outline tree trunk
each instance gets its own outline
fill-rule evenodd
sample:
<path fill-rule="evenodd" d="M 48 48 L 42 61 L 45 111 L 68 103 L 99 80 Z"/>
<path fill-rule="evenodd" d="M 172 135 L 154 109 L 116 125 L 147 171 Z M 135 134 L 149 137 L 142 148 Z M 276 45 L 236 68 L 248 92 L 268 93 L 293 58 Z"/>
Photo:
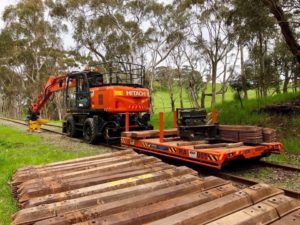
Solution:
<path fill-rule="evenodd" d="M 224 104 L 225 100 L 225 91 L 227 72 L 227 53 L 225 57 L 224 70 L 223 80 L 222 89 L 222 104 Z"/>
<path fill-rule="evenodd" d="M 170 95 L 171 107 L 173 113 L 176 109 L 175 108 L 175 102 L 174 97 L 172 92 Z"/>
<path fill-rule="evenodd" d="M 153 115 L 155 110 L 154 109 L 154 99 L 153 94 L 154 90 L 153 86 L 154 80 L 154 75 L 155 77 L 154 73 L 155 73 L 153 68 L 151 72 L 150 70 L 150 82 L 149 86 L 150 96 L 151 103 L 150 104 L 150 114 Z"/>
<path fill-rule="evenodd" d="M 280 74 L 277 69 L 278 68 L 279 60 L 275 58 L 274 67 L 275 65 L 276 71 L 276 79 L 275 77 L 276 81 L 276 90 L 275 90 L 277 94 L 280 94 L 281 93 L 280 80 Z"/>
<path fill-rule="evenodd" d="M 294 92 L 297 92 L 298 88 L 297 90 L 298 86 L 298 78 L 296 74 L 296 73 L 293 74 L 294 78 Z"/>
<path fill-rule="evenodd" d="M 259 48 L 260 54 L 259 58 L 260 62 L 260 75 L 259 73 L 260 80 L 259 78 L 260 86 L 260 93 L 261 97 L 266 96 L 266 92 L 267 93 L 265 89 L 266 89 L 265 86 L 264 73 L 265 69 L 264 64 L 264 54 L 263 41 L 263 37 L 261 31 L 259 34 Z"/>
<path fill-rule="evenodd" d="M 289 72 L 289 68 L 287 64 L 288 63 L 285 63 L 285 67 L 284 78 L 283 89 L 283 93 L 287 93 L 288 91 L 288 87 L 290 80 Z"/>
<path fill-rule="evenodd" d="M 183 101 L 183 84 L 182 80 L 181 71 L 177 71 L 179 72 L 179 77 L 178 75 L 179 80 L 180 92 L 179 90 L 180 105 L 181 108 L 184 108 Z"/>
<path fill-rule="evenodd" d="M 173 83 L 173 78 L 172 80 L 171 75 L 169 75 L 168 81 L 167 85 L 170 99 L 172 113 L 173 112 L 176 110 L 175 107 L 176 109 L 175 104 L 174 92 Z"/>
<path fill-rule="evenodd" d="M 288 46 L 293 55 L 295 56 L 299 64 L 300 64 L 300 47 L 291 28 L 290 27 L 288 20 L 285 15 L 283 10 L 279 4 L 279 0 L 262 0 L 265 5 L 266 6 L 267 6 L 278 22 L 279 25 L 281 29 L 281 31 Z"/>
<path fill-rule="evenodd" d="M 213 61 L 212 62 L 212 89 L 211 104 L 211 109 L 214 110 L 216 105 L 216 86 L 217 70 L 217 62 Z"/>
<path fill-rule="evenodd" d="M 180 107 L 183 108 L 184 108 L 183 101 L 183 92 L 182 83 L 180 86 L 179 98 L 180 96 Z"/>
<path fill-rule="evenodd" d="M 200 107 L 203 108 L 205 108 L 205 98 L 206 96 L 205 91 L 202 91 L 201 94 L 201 103 Z"/>
<path fill-rule="evenodd" d="M 298 76 L 297 76 L 300 66 L 294 62 L 293 63 L 292 67 L 293 67 L 291 76 L 293 76 L 293 80 L 294 86 L 293 84 L 294 88 L 294 92 L 297 92 L 298 82 Z"/>
<path fill-rule="evenodd" d="M 244 53 L 242 43 L 240 46 L 241 65 L 241 76 L 242 84 L 244 99 L 248 99 L 247 84 L 247 80 L 245 72 L 244 63 Z"/>
<path fill-rule="evenodd" d="M 64 116 L 65 112 L 65 110 L 63 102 L 63 94 L 61 92 L 57 92 L 56 94 L 55 92 L 54 98 L 57 114 L 59 120 L 62 120 Z"/>
<path fill-rule="evenodd" d="M 287 93 L 288 91 L 289 78 L 286 78 L 285 76 L 283 87 L 283 93 Z"/>

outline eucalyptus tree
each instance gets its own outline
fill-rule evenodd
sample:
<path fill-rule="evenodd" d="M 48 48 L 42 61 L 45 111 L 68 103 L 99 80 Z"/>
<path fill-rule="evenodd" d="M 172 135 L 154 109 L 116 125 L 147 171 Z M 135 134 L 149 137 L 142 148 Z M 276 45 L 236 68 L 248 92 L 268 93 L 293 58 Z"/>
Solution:
<path fill-rule="evenodd" d="M 168 60 L 170 65 L 174 65 L 175 67 L 174 74 L 175 72 L 175 77 L 177 82 L 172 82 L 174 83 L 178 86 L 179 90 L 179 98 L 180 108 L 184 108 L 183 95 L 184 87 L 184 83 L 185 83 L 187 78 L 184 74 L 182 70 L 183 67 L 187 64 L 187 60 L 185 56 L 184 50 L 185 46 L 188 43 L 185 41 L 183 41 L 172 51 Z"/>
<path fill-rule="evenodd" d="M 11 45 L 12 47 L 5 57 L 2 57 L 1 66 L 11 71 L 8 76 L 13 76 L 12 84 L 18 85 L 20 98 L 18 104 L 24 104 L 24 100 L 28 97 L 35 98 L 40 87 L 48 76 L 47 69 L 53 66 L 55 62 L 54 58 L 57 56 L 57 50 L 62 49 L 61 41 L 59 34 L 60 30 L 57 26 L 47 19 L 47 11 L 43 0 L 23 0 L 14 5 L 11 5 L 6 8 L 3 14 L 2 18 L 4 22 L 4 29 L 1 31 L 2 35 L 6 36 L 6 45 Z M 15 82 L 19 80 L 19 84 Z"/>
<path fill-rule="evenodd" d="M 226 23 L 229 11 L 230 4 L 225 4 L 224 1 L 215 0 L 213 1 L 207 1 L 200 6 L 200 12 L 196 11 L 195 15 L 195 19 L 196 25 L 194 30 L 194 36 L 193 45 L 206 59 L 209 64 L 211 73 L 211 83 L 212 89 L 211 93 L 205 95 L 211 96 L 211 107 L 215 108 L 216 103 L 217 87 L 217 82 L 219 67 L 220 63 L 225 57 L 234 47 L 233 43 L 234 33 L 232 27 Z"/>
<path fill-rule="evenodd" d="M 143 28 L 145 22 L 146 10 L 151 1 L 143 0 L 135 0 L 131 1 L 125 0 L 88 0 L 84 1 L 74 0 L 67 0 L 55 1 L 49 0 L 54 17 L 68 19 L 66 20 L 72 24 L 72 35 L 77 46 L 77 50 L 80 50 L 91 53 L 92 57 L 97 59 L 98 62 L 104 62 L 112 60 L 128 61 L 141 60 L 139 53 L 140 49 L 144 45 L 146 40 Z"/>
<path fill-rule="evenodd" d="M 276 41 L 274 49 L 272 55 L 274 59 L 276 70 L 278 74 L 279 79 L 283 78 L 282 92 L 287 93 L 288 91 L 289 84 L 290 84 L 292 80 L 294 83 L 294 87 L 297 87 L 297 78 L 299 65 L 295 59 L 293 54 L 292 54 L 284 41 L 278 39 Z"/>
<path fill-rule="evenodd" d="M 175 83 L 174 80 L 176 79 L 176 75 L 177 71 L 169 64 L 166 65 L 168 66 L 160 66 L 156 68 L 156 72 L 158 76 L 158 80 L 161 86 L 162 91 L 163 89 L 167 90 L 169 96 L 171 109 L 174 113 L 175 109 L 176 111 L 176 107 L 175 103 L 178 95 L 176 95 L 176 88 L 178 87 L 173 84 Z M 163 102 L 163 106 L 164 104 L 165 99 L 161 99 L 161 101 Z"/>
<path fill-rule="evenodd" d="M 290 51 L 298 62 L 298 66 L 293 64 L 292 69 L 294 84 L 294 90 L 297 90 L 299 76 L 300 66 L 300 49 L 299 34 L 300 22 L 299 23 L 300 15 L 300 0 L 285 0 L 281 1 L 275 0 L 262 0 L 266 7 L 268 7 L 270 11 L 276 19 L 287 46 Z M 286 91 L 287 76 L 285 76 L 284 91 Z"/>
<path fill-rule="evenodd" d="M 281 1 L 277 0 L 261 0 L 263 3 L 270 11 L 274 16 L 277 21 L 279 26 L 280 26 L 281 31 L 286 43 L 290 50 L 297 60 L 300 65 L 300 46 L 298 41 L 289 21 L 289 17 L 288 16 L 289 12 L 284 12 L 284 8 L 286 8 L 299 18 L 299 14 L 300 4 L 299 0 L 285 0 Z M 300 22 L 295 22 L 298 27 L 299 27 Z"/>
<path fill-rule="evenodd" d="M 239 42 L 248 47 L 250 59 L 254 61 L 254 65 L 256 68 L 256 74 L 255 79 L 257 79 L 256 84 L 257 82 L 258 95 L 262 97 L 267 95 L 268 88 L 270 87 L 268 80 L 270 75 L 267 71 L 267 66 L 266 62 L 268 61 L 269 54 L 272 43 L 272 41 L 277 34 L 277 32 L 274 21 L 269 15 L 269 11 L 260 0 L 247 0 L 241 1 L 237 0 L 233 0 L 233 4 L 234 8 L 231 18 L 235 27 L 236 31 L 239 36 Z M 242 83 L 246 84 L 244 78 Z"/>
<path fill-rule="evenodd" d="M 147 71 L 149 88 L 152 94 L 154 87 L 155 81 L 157 77 L 156 68 L 165 64 L 167 59 L 170 55 L 175 49 L 185 38 L 187 32 L 188 26 L 187 16 L 184 11 L 177 11 L 177 4 L 169 5 L 165 5 L 156 1 L 152 1 L 147 10 L 147 18 L 148 28 L 145 33 L 148 40 L 145 47 L 146 54 L 147 56 L 145 62 Z"/>
<path fill-rule="evenodd" d="M 192 42 L 188 41 L 186 44 L 180 45 L 183 52 L 187 62 L 182 68 L 182 72 L 184 79 L 183 85 L 185 89 L 186 88 L 192 107 L 201 108 L 205 108 L 205 103 L 206 91 L 209 83 L 211 82 L 210 69 L 207 65 L 208 63 L 204 57 L 192 46 Z"/>

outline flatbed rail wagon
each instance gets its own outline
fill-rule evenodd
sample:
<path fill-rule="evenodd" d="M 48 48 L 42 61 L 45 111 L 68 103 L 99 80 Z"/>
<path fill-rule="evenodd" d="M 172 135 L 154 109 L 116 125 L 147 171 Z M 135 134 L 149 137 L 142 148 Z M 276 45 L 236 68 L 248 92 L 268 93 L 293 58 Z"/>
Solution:
<path fill-rule="evenodd" d="M 190 126 L 192 136 L 198 135 L 198 138 L 186 139 L 189 133 L 187 127 L 182 131 L 180 124 L 174 122 L 175 129 L 163 129 L 163 113 L 160 116 L 160 130 L 136 131 L 122 132 L 121 143 L 124 146 L 131 147 L 136 150 L 186 161 L 213 168 L 220 169 L 225 165 L 234 160 L 241 160 L 258 159 L 262 157 L 267 156 L 273 153 L 278 154 L 282 153 L 283 147 L 281 143 L 275 142 L 274 131 L 270 129 L 251 126 L 210 125 Z M 174 116 L 174 121 L 178 119 Z"/>

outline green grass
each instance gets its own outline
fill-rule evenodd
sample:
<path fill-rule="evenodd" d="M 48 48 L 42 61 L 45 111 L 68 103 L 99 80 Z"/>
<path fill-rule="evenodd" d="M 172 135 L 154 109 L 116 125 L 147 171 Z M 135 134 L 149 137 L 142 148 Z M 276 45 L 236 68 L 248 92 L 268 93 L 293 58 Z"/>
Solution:
<path fill-rule="evenodd" d="M 173 113 L 171 112 L 165 112 L 164 115 L 164 127 L 167 128 L 172 128 L 173 126 Z M 150 122 L 154 127 L 156 129 L 160 128 L 159 127 L 159 114 L 157 114 L 159 113 L 155 114 L 151 117 L 151 121 Z"/>
<path fill-rule="evenodd" d="M 170 112 L 171 110 L 171 103 L 168 90 L 164 87 L 162 87 L 158 84 L 155 84 L 153 98 L 152 100 L 154 104 L 154 110 L 157 112 Z M 184 107 L 191 107 L 191 103 L 188 94 L 187 90 L 183 87 L 183 103 Z M 180 107 L 180 90 L 178 86 L 174 86 L 174 93 L 175 103 L 176 107 Z M 225 100 L 228 101 L 232 101 L 234 98 L 234 91 L 230 88 L 229 88 L 225 95 Z M 211 104 L 211 97 L 207 96 L 205 99 L 205 106 L 210 108 Z M 248 92 L 249 98 L 254 98 L 255 96 L 255 91 L 251 90 Z M 216 98 L 216 102 L 221 103 L 222 99 L 222 95 L 217 95 Z M 208 85 L 206 93 L 210 93 L 211 91 L 211 85 Z M 221 90 L 221 84 L 217 84 L 217 90 Z"/>
<path fill-rule="evenodd" d="M 266 120 L 270 115 L 265 114 L 259 114 L 252 111 L 258 109 L 265 106 L 270 105 L 277 103 L 288 101 L 294 98 L 300 97 L 299 93 L 288 93 L 286 94 L 282 94 L 271 96 L 261 99 L 255 99 L 243 100 L 243 109 L 239 101 L 234 101 L 226 102 L 217 106 L 217 111 L 219 112 L 218 119 L 219 122 L 225 124 L 251 124 L 258 125 L 262 124 L 263 125 Z"/>
<path fill-rule="evenodd" d="M 295 154 L 299 154 L 300 156 L 300 142 L 299 137 L 294 136 L 290 135 L 286 137 L 281 140 L 282 143 L 284 147 L 284 149 L 290 153 Z"/>
<path fill-rule="evenodd" d="M 45 143 L 41 136 L 31 135 L 13 128 L 4 126 L 0 126 L 0 199 L 0 224 L 3 225 L 10 224 L 11 215 L 17 210 L 16 204 L 11 194 L 11 190 L 8 184 L 14 172 L 19 168 L 29 165 L 41 164 L 75 158 L 86 155 L 86 152 L 67 152 L 62 149 Z"/>
<path fill-rule="evenodd" d="M 273 162 L 281 164 L 292 165 L 298 167 L 300 167 L 300 160 L 294 157 L 287 152 L 285 152 L 281 155 L 274 155 L 276 154 L 271 155 L 268 157 L 263 159 L 263 160 L 271 162 Z"/>
<path fill-rule="evenodd" d="M 286 93 L 288 94 L 283 94 L 272 96 L 267 97 L 262 99 L 257 99 L 251 98 L 247 100 L 243 100 L 243 109 L 241 106 L 240 102 L 235 100 L 227 101 L 222 104 L 220 100 L 216 106 L 218 114 L 218 121 L 223 124 L 244 124 L 263 125 L 268 117 L 270 116 L 266 114 L 259 114 L 252 111 L 258 109 L 267 105 L 288 101 L 294 98 L 300 97 L 300 95 L 296 93 Z M 165 122 L 165 127 L 172 127 L 173 123 L 173 113 L 167 110 L 164 114 Z M 155 127 L 159 126 L 158 125 L 158 111 L 156 111 L 151 120 Z M 300 119 L 293 118 L 293 123 L 300 125 Z M 210 107 L 207 107 L 207 111 L 210 111 Z M 164 99 L 166 102 L 168 100 Z"/>
<path fill-rule="evenodd" d="M 171 112 L 171 105 L 170 101 L 169 92 L 167 88 L 155 82 L 154 87 L 154 91 L 152 100 L 154 105 L 154 110 L 156 113 L 161 112 Z M 256 96 L 255 90 L 248 90 L 248 98 L 254 100 L 257 104 L 264 104 L 263 102 L 267 103 L 268 100 L 275 101 L 275 102 L 283 98 L 283 99 L 290 95 L 293 95 L 293 93 L 286 94 L 274 96 L 261 100 L 256 102 Z M 175 83 L 173 94 L 174 92 L 175 104 L 176 107 L 180 107 L 180 89 Z M 183 91 L 183 103 L 184 107 L 191 107 L 191 103 L 188 95 L 188 91 L 184 86 Z M 234 101 L 235 92 L 232 88 L 228 88 L 227 92 L 225 94 L 225 101 L 230 102 Z M 211 97 L 207 96 L 205 99 L 205 107 L 210 109 L 211 105 Z M 216 101 L 219 106 L 222 101 L 222 95 L 216 95 Z M 207 87 L 206 93 L 211 93 L 211 83 Z M 220 83 L 217 83 L 217 91 L 221 90 L 222 86 Z M 271 95 L 275 91 L 272 89 L 267 93 Z M 292 92 L 292 88 L 290 87 L 288 92 Z"/>

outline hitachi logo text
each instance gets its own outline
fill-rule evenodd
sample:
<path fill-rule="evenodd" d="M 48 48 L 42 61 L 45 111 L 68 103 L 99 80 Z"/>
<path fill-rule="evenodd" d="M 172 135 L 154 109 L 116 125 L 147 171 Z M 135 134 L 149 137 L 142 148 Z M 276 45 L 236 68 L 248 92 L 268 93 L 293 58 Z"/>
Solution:
<path fill-rule="evenodd" d="M 147 92 L 141 91 L 126 91 L 126 95 L 129 96 L 146 97 L 147 96 Z"/>

